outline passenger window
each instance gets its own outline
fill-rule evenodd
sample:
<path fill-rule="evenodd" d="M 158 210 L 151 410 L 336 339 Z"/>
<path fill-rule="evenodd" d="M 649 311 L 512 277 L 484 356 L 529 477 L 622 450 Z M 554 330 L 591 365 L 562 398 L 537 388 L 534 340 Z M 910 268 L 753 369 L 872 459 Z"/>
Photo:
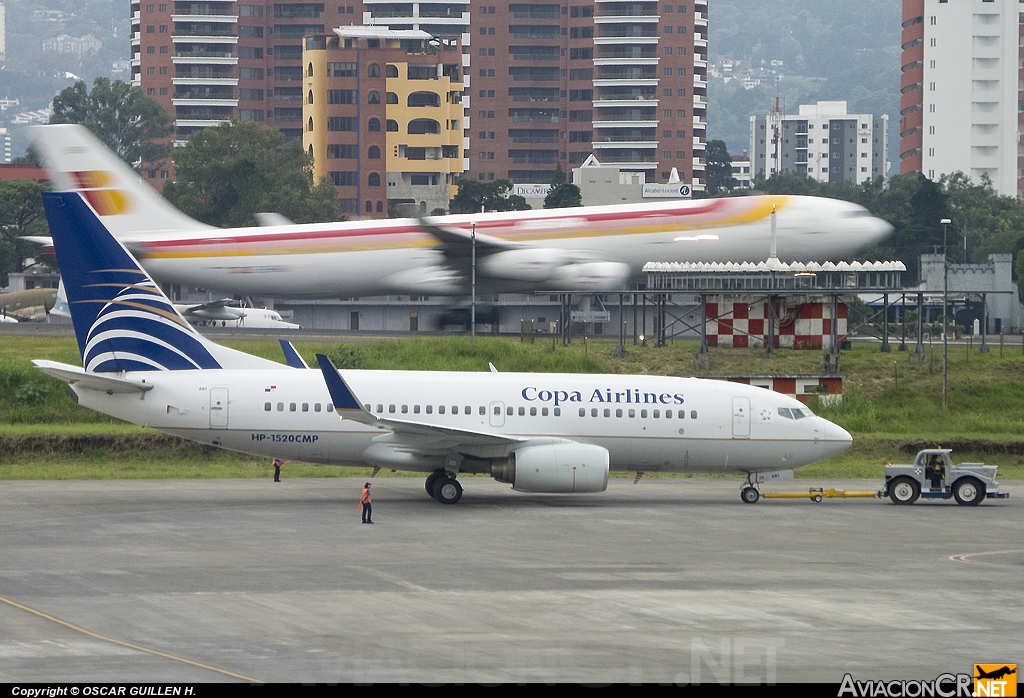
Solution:
<path fill-rule="evenodd" d="M 284 410 L 284 404 L 283 402 L 279 402 L 278 404 L 277 402 L 277 411 L 279 411 L 279 412 Z"/>
<path fill-rule="evenodd" d="M 665 414 L 665 418 L 667 419 L 671 419 L 672 417 L 672 411 L 670 410 L 666 410 Z"/>
<path fill-rule="evenodd" d="M 537 414 L 537 408 L 535 407 L 531 407 L 530 410 L 530 416 L 536 416 Z"/>
<path fill-rule="evenodd" d="M 401 413 L 403 414 L 407 414 L 408 412 L 408 406 L 404 404 L 401 407 Z"/>
<path fill-rule="evenodd" d="M 501 407 L 496 405 L 494 408 L 494 415 L 497 416 L 501 414 Z"/>
<path fill-rule="evenodd" d="M 433 406 L 431 405 L 427 405 L 425 409 L 426 414 L 432 414 L 433 412 Z"/>
<path fill-rule="evenodd" d="M 315 403 L 314 406 L 314 411 L 318 413 L 321 412 L 321 403 Z M 369 406 L 368 405 L 364 407 L 366 407 L 368 410 Z"/>
<path fill-rule="evenodd" d="M 559 407 L 555 407 L 553 411 L 554 416 L 557 417 L 561 415 L 561 408 Z"/>
<path fill-rule="evenodd" d="M 414 405 L 413 409 L 413 413 L 415 414 L 419 414 L 421 410 L 420 409 L 420 405 L 416 404 L 418 405 Z"/>
<path fill-rule="evenodd" d="M 382 404 L 378 404 L 376 410 L 377 413 L 382 413 L 383 411 L 383 406 Z"/>
<path fill-rule="evenodd" d="M 604 417 L 606 417 L 606 418 L 611 416 L 611 412 L 610 409 L 606 408 L 605 410 L 604 408 Z"/>
<path fill-rule="evenodd" d="M 332 412 L 334 411 L 334 407 L 333 403 L 328 403 L 327 406 L 327 412 Z"/>
<path fill-rule="evenodd" d="M 598 409 L 596 408 L 592 408 L 591 412 L 591 416 L 594 417 L 598 417 Z"/>
<path fill-rule="evenodd" d="M 480 406 L 479 409 L 479 413 L 481 416 L 486 415 L 486 409 L 484 406 Z"/>
<path fill-rule="evenodd" d="M 271 403 L 270 402 L 266 402 L 264 406 L 265 411 L 271 411 L 272 407 Z"/>
<path fill-rule="evenodd" d="M 394 404 L 390 404 L 388 410 L 390 414 L 394 414 L 396 411 L 396 407 Z"/>
<path fill-rule="evenodd" d="M 549 412 L 549 408 L 545 407 L 541 409 L 541 416 L 548 416 Z"/>
<path fill-rule="evenodd" d="M 506 412 L 507 416 L 513 416 L 514 412 L 514 408 L 510 406 L 508 406 Z"/>
<path fill-rule="evenodd" d="M 466 405 L 464 408 L 463 414 L 470 415 L 472 414 L 472 411 L 471 406 Z"/>
<path fill-rule="evenodd" d="M 295 412 L 296 410 L 296 403 L 290 403 L 289 406 L 289 411 L 291 412 Z"/>
<path fill-rule="evenodd" d="M 634 409 L 630 409 L 629 411 L 628 409 L 628 417 L 631 418 L 635 418 L 635 411 Z"/>
<path fill-rule="evenodd" d="M 445 414 L 445 409 L 446 409 L 444 405 L 439 405 L 438 410 L 438 414 L 442 414 L 441 415 Z"/>
<path fill-rule="evenodd" d="M 525 408 L 523 407 L 519 407 L 518 410 L 518 415 L 520 416 L 524 416 L 525 414 Z"/>
<path fill-rule="evenodd" d="M 307 403 L 302 403 L 302 412 L 308 412 L 309 410 L 309 404 Z"/>
<path fill-rule="evenodd" d="M 579 408 L 579 416 L 581 417 L 585 417 L 586 415 L 586 409 L 584 408 Z"/>
<path fill-rule="evenodd" d="M 653 410 L 652 416 L 656 419 L 660 417 L 660 410 Z"/>
<path fill-rule="evenodd" d="M 696 410 L 692 410 L 690 413 L 690 418 L 693 419 L 697 419 L 697 412 Z"/>
<path fill-rule="evenodd" d="M 459 414 L 459 409 L 457 405 L 456 406 L 452 406 L 451 412 L 454 416 L 455 415 Z"/>
<path fill-rule="evenodd" d="M 644 410 L 641 410 L 641 418 L 647 418 L 648 416 L 648 412 L 645 408 Z"/>
<path fill-rule="evenodd" d="M 616 409 L 616 416 L 617 418 L 621 418 L 623 416 L 623 412 L 622 409 Z"/>

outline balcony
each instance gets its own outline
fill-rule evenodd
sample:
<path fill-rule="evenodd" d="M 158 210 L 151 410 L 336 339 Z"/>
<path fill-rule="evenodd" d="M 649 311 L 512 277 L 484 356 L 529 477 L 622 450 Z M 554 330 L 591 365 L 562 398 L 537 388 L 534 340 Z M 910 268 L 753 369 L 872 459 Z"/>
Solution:
<path fill-rule="evenodd" d="M 621 14 L 619 15 L 599 15 L 594 17 L 594 21 L 595 25 L 607 24 L 630 23 L 658 23 L 660 19 L 659 15 Z"/>
<path fill-rule="evenodd" d="M 659 123 L 657 120 L 651 121 L 598 121 L 593 122 L 593 128 L 598 129 L 627 128 L 657 128 Z"/>
<path fill-rule="evenodd" d="M 172 57 L 172 64 L 179 65 L 199 64 L 206 65 L 216 64 L 227 65 L 237 65 L 238 61 L 238 57 L 198 56 L 187 55 L 181 56 L 176 55 Z"/>
<path fill-rule="evenodd" d="M 182 106 L 198 106 L 221 107 L 233 108 L 238 106 L 238 99 L 198 98 L 180 98 L 176 96 L 172 98 L 172 103 L 175 107 Z"/>
<path fill-rule="evenodd" d="M 195 14 L 185 13 L 187 14 L 172 14 L 171 18 L 173 22 L 182 22 L 186 23 L 195 22 L 224 23 L 236 23 L 238 20 L 238 15 L 230 15 L 204 14 L 195 13 Z"/>
<path fill-rule="evenodd" d="M 176 77 L 172 79 L 172 84 L 176 86 L 237 86 L 238 82 L 238 77 Z"/>
<path fill-rule="evenodd" d="M 592 104 L 594 108 L 611 107 L 657 107 L 659 102 L 656 96 L 644 96 L 646 97 L 624 98 L 601 98 L 594 100 Z"/>
<path fill-rule="evenodd" d="M 622 140 L 610 141 L 612 140 L 604 140 L 600 141 L 596 140 L 592 142 L 593 149 L 616 148 L 640 148 L 655 149 L 658 145 L 658 141 L 644 141 Z"/>
<path fill-rule="evenodd" d="M 221 119 L 195 119 L 179 118 L 175 120 L 175 126 L 178 128 L 204 128 L 215 127 L 230 120 L 229 118 Z"/>
<path fill-rule="evenodd" d="M 659 36 L 603 36 L 594 38 L 593 42 L 596 46 L 603 45 L 622 44 L 629 45 L 658 44 L 659 40 Z"/>
<path fill-rule="evenodd" d="M 653 86 L 656 87 L 658 84 L 658 79 L 624 78 L 618 79 L 593 79 L 593 87 Z"/>
<path fill-rule="evenodd" d="M 648 57 L 624 57 L 602 58 L 597 58 L 593 60 L 594 66 L 634 66 L 657 65 L 661 59 L 656 56 Z"/>

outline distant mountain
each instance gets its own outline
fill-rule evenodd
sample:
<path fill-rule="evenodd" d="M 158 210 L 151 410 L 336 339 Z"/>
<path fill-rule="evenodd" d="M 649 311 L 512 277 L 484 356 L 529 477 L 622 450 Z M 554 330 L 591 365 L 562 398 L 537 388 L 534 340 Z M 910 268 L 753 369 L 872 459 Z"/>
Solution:
<path fill-rule="evenodd" d="M 894 169 L 898 169 L 899 64 L 901 28 L 901 4 L 899 0 L 715 0 L 709 3 L 709 61 L 714 65 L 726 60 L 733 61 L 733 76 L 750 76 L 762 84 L 747 90 L 740 80 L 709 79 L 708 139 L 724 139 L 731 154 L 739 154 L 749 148 L 749 115 L 766 113 L 773 108 L 776 95 L 786 113 L 797 113 L 799 105 L 824 100 L 846 100 L 851 113 L 889 114 L 889 159 Z"/>

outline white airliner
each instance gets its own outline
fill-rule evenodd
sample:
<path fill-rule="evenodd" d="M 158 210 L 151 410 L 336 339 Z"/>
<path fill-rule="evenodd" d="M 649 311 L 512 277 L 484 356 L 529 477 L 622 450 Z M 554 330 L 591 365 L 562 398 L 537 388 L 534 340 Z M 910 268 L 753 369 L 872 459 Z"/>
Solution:
<path fill-rule="evenodd" d="M 231 305 L 237 301 L 230 299 L 222 299 L 203 303 L 187 304 L 174 304 L 175 309 L 191 324 L 202 327 L 240 328 L 257 329 L 301 329 L 301 325 L 285 321 L 277 311 L 266 308 L 248 308 Z"/>
<path fill-rule="evenodd" d="M 438 501 L 455 504 L 463 493 L 457 474 L 484 472 L 525 492 L 599 492 L 605 490 L 610 469 L 661 472 L 748 473 L 743 501 L 758 501 L 755 474 L 797 468 L 848 449 L 851 435 L 786 395 L 730 382 L 654 376 L 334 370 L 326 356 L 319 356 L 320 370 L 310 370 L 288 343 L 282 341 L 289 367 L 213 344 L 188 325 L 130 253 L 111 236 L 77 193 L 44 193 L 44 204 L 64 281 L 84 368 L 37 359 L 39 369 L 68 383 L 82 405 L 125 420 L 195 441 L 255 455 L 328 464 L 365 465 L 429 473 L 425 489 Z"/>
<path fill-rule="evenodd" d="M 770 216 L 777 209 L 778 257 L 784 261 L 833 261 L 878 241 L 893 231 L 891 226 L 856 204 L 830 199 L 790 196 L 759 196 L 436 217 L 427 219 L 392 219 L 228 229 L 211 228 L 180 213 L 81 126 L 53 125 L 36 128 L 36 144 L 59 191 L 80 191 L 110 231 L 130 249 L 157 280 L 237 294 L 281 298 L 331 298 L 393 294 L 460 295 L 468 293 L 474 233 L 478 293 L 527 292 L 538 290 L 609 290 L 641 277 L 643 264 L 650 261 L 739 262 L 767 259 L 770 249 Z"/>

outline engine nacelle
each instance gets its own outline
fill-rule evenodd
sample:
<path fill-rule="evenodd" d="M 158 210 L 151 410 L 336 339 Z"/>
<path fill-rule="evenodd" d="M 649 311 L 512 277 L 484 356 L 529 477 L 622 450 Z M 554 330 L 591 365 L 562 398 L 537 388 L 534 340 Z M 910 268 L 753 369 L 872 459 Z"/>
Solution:
<path fill-rule="evenodd" d="M 538 493 L 585 493 L 602 492 L 607 489 L 609 470 L 609 453 L 604 447 L 577 443 L 558 443 L 525 447 L 515 451 L 507 458 L 491 462 L 491 474 L 498 481 L 512 484 L 514 490 Z"/>
<path fill-rule="evenodd" d="M 548 248 L 524 248 L 495 253 L 478 259 L 477 265 L 480 272 L 488 277 L 533 282 L 549 280 L 561 266 L 571 263 L 565 251 Z"/>
<path fill-rule="evenodd" d="M 556 272 L 551 280 L 554 288 L 589 290 L 604 290 L 615 287 L 626 281 L 631 273 L 630 265 L 619 262 L 584 262 L 560 267 Z"/>

